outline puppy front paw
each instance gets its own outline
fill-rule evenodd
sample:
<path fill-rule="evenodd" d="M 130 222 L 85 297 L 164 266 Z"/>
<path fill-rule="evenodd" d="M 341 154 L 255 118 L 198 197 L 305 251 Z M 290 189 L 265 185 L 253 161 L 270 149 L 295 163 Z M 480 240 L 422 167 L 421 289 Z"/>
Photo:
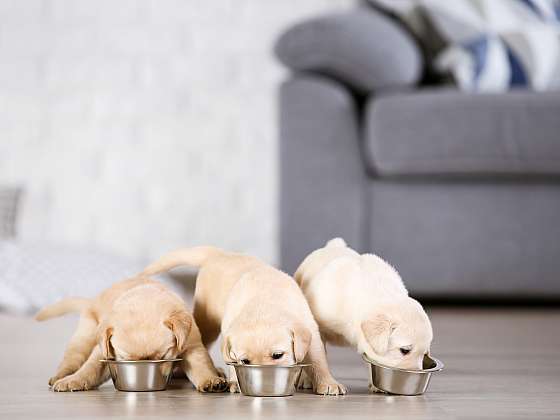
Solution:
<path fill-rule="evenodd" d="M 198 385 L 196 389 L 200 392 L 206 393 L 207 392 L 213 393 L 216 392 L 224 392 L 228 387 L 228 382 L 225 378 L 218 376 L 214 377 L 211 377 L 203 381 Z"/>
<path fill-rule="evenodd" d="M 52 389 L 57 392 L 65 392 L 84 391 L 92 389 L 87 379 L 78 377 L 80 376 L 71 375 L 64 378 L 58 380 L 53 384 Z"/>
<path fill-rule="evenodd" d="M 329 395 L 333 396 L 346 394 L 347 390 L 345 386 L 335 381 L 328 382 L 319 382 L 315 390 L 316 394 L 323 395 Z"/>
<path fill-rule="evenodd" d="M 51 388 L 56 382 L 64 377 L 65 376 L 59 375 L 57 374 L 49 379 L 48 383 Z"/>
<path fill-rule="evenodd" d="M 239 393 L 240 391 L 239 386 L 237 382 L 238 381 L 230 381 L 229 384 L 229 392 L 232 393 Z"/>

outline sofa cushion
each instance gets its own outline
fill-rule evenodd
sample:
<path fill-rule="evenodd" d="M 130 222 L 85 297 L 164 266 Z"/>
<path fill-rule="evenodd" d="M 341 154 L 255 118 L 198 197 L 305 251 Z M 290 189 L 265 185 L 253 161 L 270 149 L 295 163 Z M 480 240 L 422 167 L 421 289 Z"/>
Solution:
<path fill-rule="evenodd" d="M 413 85 L 417 83 L 422 75 L 423 63 L 419 48 L 405 30 L 392 20 L 371 8 L 358 8 L 357 10 L 338 12 L 306 20 L 293 26 L 280 37 L 275 47 L 276 55 L 283 64 L 296 71 L 312 71 L 324 74 L 343 82 L 359 92 L 368 92 L 393 87 Z"/>
<path fill-rule="evenodd" d="M 365 146 L 366 160 L 370 170 L 379 175 L 535 175 L 560 174 L 560 92 L 538 93 L 527 91 L 514 91 L 502 94 L 467 94 L 452 90 L 435 89 L 406 93 L 377 96 L 371 99 L 365 110 Z"/>

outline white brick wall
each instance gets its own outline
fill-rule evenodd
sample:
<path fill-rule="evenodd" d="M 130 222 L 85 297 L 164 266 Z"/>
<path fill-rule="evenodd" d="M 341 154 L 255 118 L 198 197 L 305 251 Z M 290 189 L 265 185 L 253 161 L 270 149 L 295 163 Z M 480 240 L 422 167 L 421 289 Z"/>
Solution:
<path fill-rule="evenodd" d="M 26 187 L 25 206 L 19 230 L 23 238 L 98 245 L 130 256 L 153 257 L 174 247 L 206 243 L 249 252 L 275 262 L 277 256 L 277 179 L 275 111 L 275 90 L 284 72 L 271 56 L 271 46 L 277 34 L 291 22 L 325 10 L 349 6 L 349 0 L 0 0 L 0 183 L 22 184 Z"/>

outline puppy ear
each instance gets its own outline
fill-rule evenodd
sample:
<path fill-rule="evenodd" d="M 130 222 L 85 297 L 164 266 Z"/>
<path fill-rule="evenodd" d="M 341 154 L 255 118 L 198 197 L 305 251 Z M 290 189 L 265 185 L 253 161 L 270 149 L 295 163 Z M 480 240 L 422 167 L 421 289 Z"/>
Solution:
<path fill-rule="evenodd" d="M 111 359 L 115 358 L 114 350 L 112 346 L 110 341 L 113 334 L 113 327 L 109 326 L 106 324 L 102 324 L 98 331 L 98 342 L 101 348 L 102 353 L 105 359 Z"/>
<path fill-rule="evenodd" d="M 394 330 L 395 326 L 391 320 L 384 314 L 378 314 L 372 318 L 362 322 L 361 327 L 363 333 L 367 341 L 376 353 L 381 355 L 387 352 L 389 344 L 389 339 L 391 334 Z"/>
<path fill-rule="evenodd" d="M 302 362 L 308 352 L 311 341 L 311 334 L 309 330 L 305 327 L 301 325 L 295 325 L 291 331 L 292 341 L 292 349 L 296 363 Z"/>
<path fill-rule="evenodd" d="M 223 358 L 226 363 L 231 363 L 236 361 L 231 357 L 231 344 L 230 339 L 228 335 L 224 335 L 222 343 L 221 350 Z"/>
<path fill-rule="evenodd" d="M 164 321 L 165 326 L 171 330 L 175 336 L 176 340 L 176 345 L 179 353 L 182 353 L 185 349 L 187 341 L 192 325 L 192 316 L 185 311 L 181 310 L 182 311 L 176 311 L 171 314 L 168 319 Z"/>

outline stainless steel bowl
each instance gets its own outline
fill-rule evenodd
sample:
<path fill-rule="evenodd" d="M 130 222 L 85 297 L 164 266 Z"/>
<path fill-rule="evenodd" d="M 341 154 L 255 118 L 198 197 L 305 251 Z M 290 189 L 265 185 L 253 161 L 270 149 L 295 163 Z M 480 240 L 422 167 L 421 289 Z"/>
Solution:
<path fill-rule="evenodd" d="M 140 360 L 136 361 L 118 360 L 100 360 L 108 365 L 113 383 L 116 389 L 122 391 L 158 391 L 166 389 L 168 382 L 172 375 L 174 362 L 182 360 L 183 359 L 170 359 L 166 360 Z"/>
<path fill-rule="evenodd" d="M 250 396 L 288 396 L 293 395 L 296 391 L 297 384 L 303 368 L 310 364 L 299 364 L 287 366 L 267 365 L 246 365 L 235 363 L 227 363 L 235 368 L 236 375 L 241 393 Z"/>
<path fill-rule="evenodd" d="M 370 359 L 364 353 L 363 358 L 369 366 L 371 378 L 371 382 L 373 386 L 382 391 L 393 394 L 402 395 L 419 395 L 424 393 L 427 388 L 432 374 L 443 369 L 444 364 L 437 359 L 427 355 L 424 356 L 422 370 L 413 370 L 394 368 L 382 365 Z"/>

